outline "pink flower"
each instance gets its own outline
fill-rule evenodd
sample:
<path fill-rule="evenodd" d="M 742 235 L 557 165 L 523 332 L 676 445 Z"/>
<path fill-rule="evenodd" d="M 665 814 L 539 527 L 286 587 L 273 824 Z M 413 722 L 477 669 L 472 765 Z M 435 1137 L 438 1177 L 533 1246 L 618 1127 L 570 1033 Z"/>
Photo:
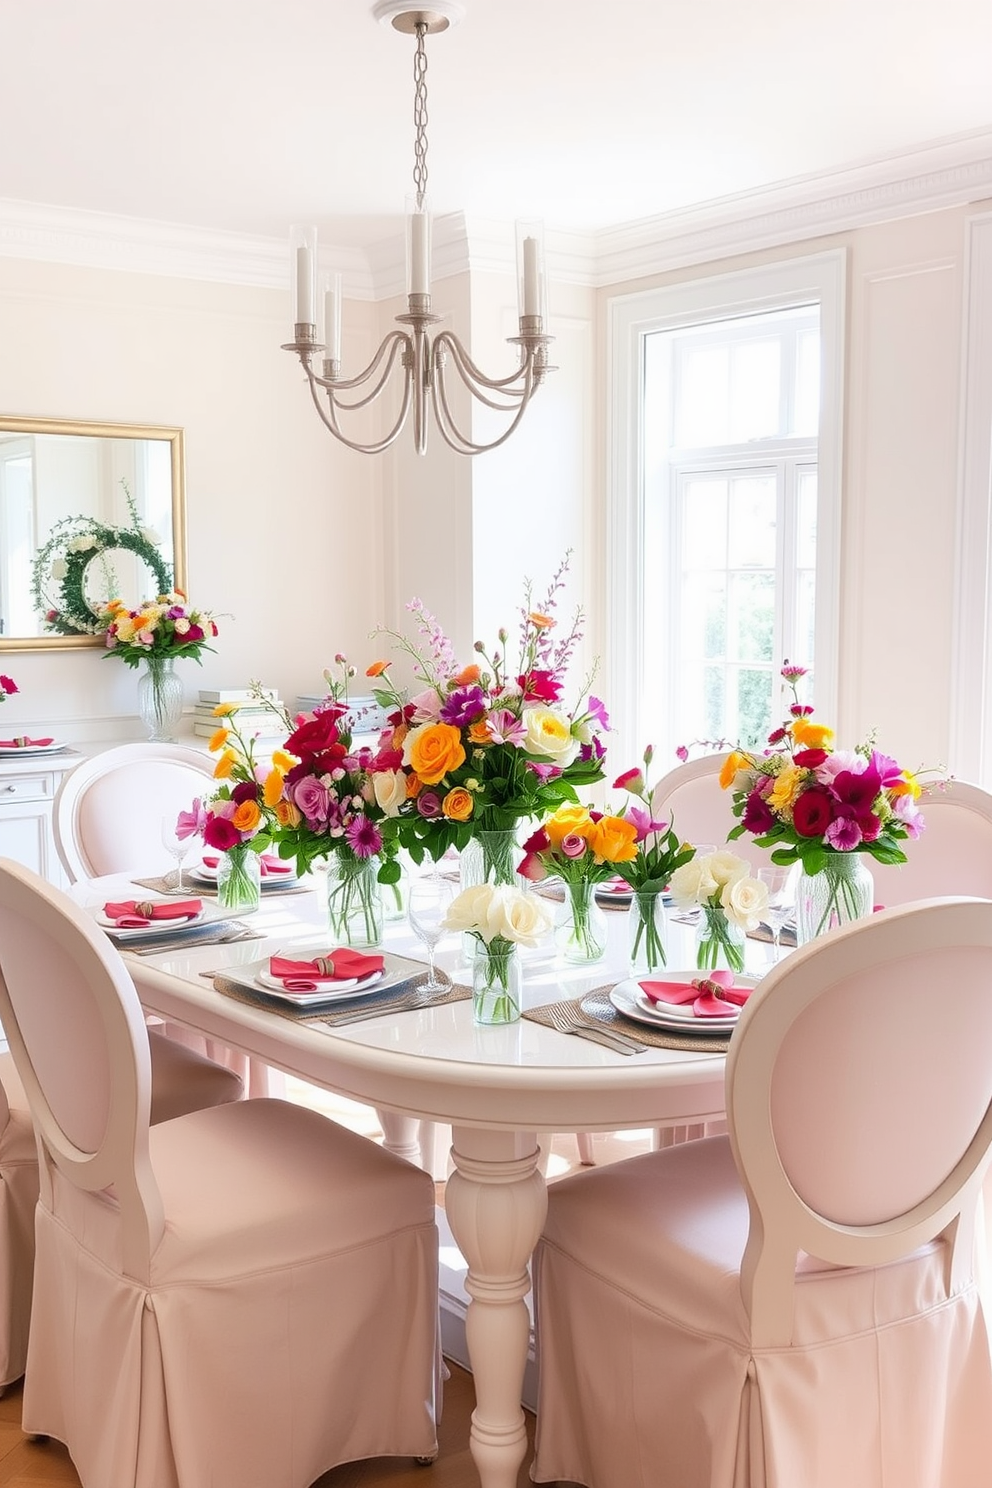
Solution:
<path fill-rule="evenodd" d="M 624 814 L 626 820 L 632 823 L 637 831 L 637 842 L 643 842 L 650 834 L 667 832 L 668 828 L 668 822 L 654 820 L 649 812 L 637 807 L 630 807 Z"/>
<path fill-rule="evenodd" d="M 524 857 L 517 869 L 517 873 L 532 882 L 539 882 L 548 876 L 546 867 L 539 856 L 533 852 L 528 852 Z"/>
<path fill-rule="evenodd" d="M 688 761 L 689 757 L 689 751 L 688 747 L 684 745 L 679 745 L 675 751 L 676 755 L 680 762 L 684 763 Z"/>
<path fill-rule="evenodd" d="M 905 827 L 909 836 L 915 839 L 919 837 L 924 829 L 925 823 L 924 818 L 917 804 L 909 794 L 905 794 L 896 797 L 892 804 L 893 814 Z"/>
<path fill-rule="evenodd" d="M 521 719 L 509 709 L 497 709 L 491 713 L 486 721 L 489 734 L 492 741 L 497 744 L 507 744 L 521 747 L 526 738 L 526 729 Z"/>
<path fill-rule="evenodd" d="M 584 838 L 575 833 L 569 833 L 562 838 L 559 845 L 563 855 L 570 860 L 575 860 L 584 856 L 588 845 Z"/>
<path fill-rule="evenodd" d="M 435 688 L 428 688 L 410 699 L 410 706 L 413 711 L 412 715 L 416 722 L 425 722 L 434 720 L 441 714 L 442 700 Z"/>
<path fill-rule="evenodd" d="M 201 799 L 196 798 L 189 811 L 181 811 L 178 816 L 176 827 L 176 835 L 178 839 L 183 840 L 193 836 L 201 835 L 209 816 L 203 806 Z M 0 678 L 0 684 L 4 679 Z"/>
<path fill-rule="evenodd" d="M 382 847 L 382 837 L 378 826 L 363 813 L 359 813 L 345 826 L 345 837 L 356 856 L 360 858 L 368 858 L 377 854 Z"/>
<path fill-rule="evenodd" d="M 4 674 L 0 674 L 0 688 L 5 696 L 19 692 L 19 688 L 10 677 Z"/>
<path fill-rule="evenodd" d="M 227 818 L 212 814 L 204 825 L 203 836 L 206 845 L 218 851 L 226 852 L 243 842 L 241 834 Z"/>
<path fill-rule="evenodd" d="M 841 815 L 830 822 L 823 834 L 825 843 L 840 851 L 850 851 L 857 847 L 863 840 L 862 830 L 855 817 Z"/>
<path fill-rule="evenodd" d="M 560 698 L 562 691 L 562 684 L 552 672 L 535 669 L 529 673 L 518 677 L 517 682 L 526 701 L 531 702 L 535 701 L 554 702 Z"/>
<path fill-rule="evenodd" d="M 638 795 L 642 794 L 644 790 L 644 779 L 640 767 L 632 767 L 617 777 L 613 783 L 613 789 L 623 789 Z"/>
<path fill-rule="evenodd" d="M 426 819 L 433 819 L 440 815 L 442 810 L 440 796 L 433 789 L 420 792 L 416 799 L 416 805 L 419 815 Z"/>
<path fill-rule="evenodd" d="M 309 826 L 316 829 L 327 825 L 329 814 L 329 793 L 323 783 L 312 776 L 306 776 L 293 783 L 290 789 L 293 801 L 303 814 Z"/>

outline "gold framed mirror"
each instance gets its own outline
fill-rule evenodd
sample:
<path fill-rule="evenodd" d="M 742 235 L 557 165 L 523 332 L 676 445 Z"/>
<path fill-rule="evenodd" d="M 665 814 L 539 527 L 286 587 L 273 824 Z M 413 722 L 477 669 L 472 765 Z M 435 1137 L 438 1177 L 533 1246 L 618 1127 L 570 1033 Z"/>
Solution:
<path fill-rule="evenodd" d="M 156 594 L 127 590 L 151 585 L 164 569 L 172 573 L 173 587 L 186 590 L 185 489 L 183 431 L 178 428 L 0 416 L 0 651 L 92 647 L 104 644 L 99 635 L 54 632 L 46 622 L 33 581 L 36 559 L 47 548 L 56 554 L 58 533 L 65 530 L 71 541 L 73 518 L 101 529 L 140 530 L 161 562 L 150 567 L 125 549 L 120 555 L 124 564 L 101 562 L 105 577 L 101 584 L 95 563 L 85 593 L 97 603 L 115 580 L 125 601 L 135 605 Z M 60 580 L 46 573 L 46 594 Z"/>

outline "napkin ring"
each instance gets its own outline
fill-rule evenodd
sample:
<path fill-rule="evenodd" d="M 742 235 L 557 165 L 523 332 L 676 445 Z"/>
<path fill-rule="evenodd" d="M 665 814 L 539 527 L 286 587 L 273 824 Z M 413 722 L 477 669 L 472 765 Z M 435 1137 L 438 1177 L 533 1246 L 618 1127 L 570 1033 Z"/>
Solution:
<path fill-rule="evenodd" d="M 708 993 L 717 998 L 725 1000 L 725 988 L 720 984 L 708 978 L 702 978 L 698 979 L 694 979 L 691 985 L 702 993 Z"/>
<path fill-rule="evenodd" d="M 320 976 L 326 978 L 335 977 L 335 970 L 332 958 L 322 957 L 316 957 L 314 963 Z"/>
<path fill-rule="evenodd" d="M 155 905 L 153 901 L 141 901 L 135 903 L 134 913 L 149 919 L 153 918 L 154 914 Z"/>

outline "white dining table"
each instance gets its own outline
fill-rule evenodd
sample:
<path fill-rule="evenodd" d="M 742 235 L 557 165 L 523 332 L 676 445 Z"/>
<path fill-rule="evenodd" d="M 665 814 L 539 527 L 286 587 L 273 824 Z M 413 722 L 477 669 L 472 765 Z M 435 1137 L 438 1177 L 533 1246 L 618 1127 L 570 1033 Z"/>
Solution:
<path fill-rule="evenodd" d="M 327 949 L 326 913 L 320 892 L 263 894 L 260 910 L 239 919 L 265 933 L 266 939 L 163 950 L 147 956 L 124 952 L 145 1012 L 194 1029 L 284 1071 L 379 1110 L 386 1147 L 410 1160 L 419 1161 L 419 1121 L 424 1119 L 452 1126 L 452 1169 L 445 1192 L 446 1219 L 467 1266 L 466 1341 L 477 1393 L 469 1443 L 483 1488 L 513 1488 L 528 1445 L 520 1397 L 530 1337 L 529 1262 L 546 1215 L 546 1188 L 540 1162 L 539 1134 L 659 1128 L 717 1120 L 724 1115 L 724 1055 L 654 1048 L 629 1057 L 525 1019 L 501 1028 L 474 1025 L 470 1000 L 392 1014 L 334 1029 L 231 997 L 215 989 L 209 973 L 230 971 L 290 945 Z M 524 952 L 524 1008 L 580 995 L 626 976 L 627 913 L 612 910 L 607 960 L 579 968 L 557 960 L 551 944 Z M 91 905 L 134 894 L 133 881 L 119 875 L 75 887 L 74 898 Z M 385 949 L 423 958 L 423 951 L 404 922 L 386 927 Z M 468 977 L 457 937 L 439 947 L 438 962 L 457 981 Z M 675 969 L 690 964 L 691 933 L 673 925 L 668 964 Z M 756 947 L 757 966 L 767 965 L 767 948 Z"/>

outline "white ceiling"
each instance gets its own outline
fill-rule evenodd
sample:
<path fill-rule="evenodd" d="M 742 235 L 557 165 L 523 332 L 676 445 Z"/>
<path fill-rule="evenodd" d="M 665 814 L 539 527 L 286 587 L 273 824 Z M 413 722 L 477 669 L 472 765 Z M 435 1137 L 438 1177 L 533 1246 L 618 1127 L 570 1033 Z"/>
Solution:
<path fill-rule="evenodd" d="M 500 219 L 540 215 L 552 228 L 594 230 L 914 150 L 924 143 L 992 131 L 992 0 L 613 0 L 465 0 L 465 19 L 428 41 L 430 195 L 434 209 Z M 0 198 L 285 239 L 290 222 L 318 222 L 324 241 L 357 248 L 394 234 L 413 175 L 412 39 L 373 21 L 370 0 L 0 0 Z"/>

